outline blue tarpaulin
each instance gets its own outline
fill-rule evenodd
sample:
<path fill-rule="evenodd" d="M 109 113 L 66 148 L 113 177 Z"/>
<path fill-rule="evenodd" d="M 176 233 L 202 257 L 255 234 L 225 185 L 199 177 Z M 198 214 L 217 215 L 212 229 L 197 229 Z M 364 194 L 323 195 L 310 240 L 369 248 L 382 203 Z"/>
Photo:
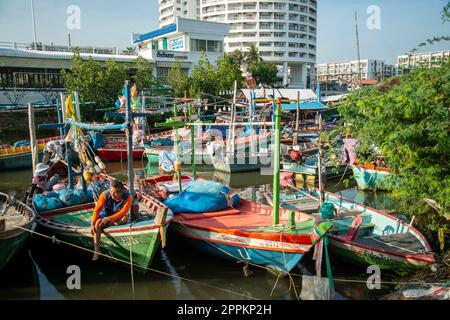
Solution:
<path fill-rule="evenodd" d="M 100 125 L 76 122 L 72 120 L 68 120 L 68 124 L 71 125 L 78 127 L 82 129 L 98 131 L 111 130 L 120 130 L 124 131 L 127 125 L 125 123 L 121 124 L 113 125 Z"/>

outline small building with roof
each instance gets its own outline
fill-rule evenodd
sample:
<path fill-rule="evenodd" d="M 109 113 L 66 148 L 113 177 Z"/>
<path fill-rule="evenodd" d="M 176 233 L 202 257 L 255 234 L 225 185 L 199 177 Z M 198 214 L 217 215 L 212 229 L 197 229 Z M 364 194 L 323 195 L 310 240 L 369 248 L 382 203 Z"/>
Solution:
<path fill-rule="evenodd" d="M 201 53 L 204 51 L 209 61 L 214 65 L 216 61 L 224 52 L 224 37 L 228 35 L 229 31 L 229 25 L 224 23 L 202 21 L 177 17 L 175 22 L 144 34 L 132 34 L 132 44 L 137 47 L 137 51 L 138 55 L 155 62 L 154 77 L 166 77 L 171 66 L 178 61 L 185 72 L 190 72 L 200 59 Z"/>

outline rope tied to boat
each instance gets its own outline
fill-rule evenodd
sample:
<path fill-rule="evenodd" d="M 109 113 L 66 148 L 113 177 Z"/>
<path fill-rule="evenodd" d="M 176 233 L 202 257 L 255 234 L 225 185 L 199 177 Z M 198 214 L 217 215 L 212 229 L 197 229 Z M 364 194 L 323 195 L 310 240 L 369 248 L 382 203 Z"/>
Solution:
<path fill-rule="evenodd" d="M 249 299 L 254 300 L 262 300 L 259 298 L 255 298 L 255 297 L 219 287 L 214 286 L 210 284 L 187 278 L 171 274 L 160 270 L 154 269 L 150 267 L 141 267 L 135 264 L 132 264 L 128 261 L 118 258 L 99 252 L 99 255 L 122 263 L 127 264 L 133 267 L 138 267 L 143 269 L 149 271 L 164 275 L 169 277 L 174 278 L 195 284 L 207 287 L 230 294 Z M 48 239 L 53 240 L 54 237 L 57 243 L 62 244 L 85 251 L 90 253 L 94 253 L 95 251 L 90 249 L 73 244 L 72 243 L 57 239 L 55 236 L 51 236 L 47 235 L 22 227 L 18 226 L 17 228 L 42 237 Z"/>

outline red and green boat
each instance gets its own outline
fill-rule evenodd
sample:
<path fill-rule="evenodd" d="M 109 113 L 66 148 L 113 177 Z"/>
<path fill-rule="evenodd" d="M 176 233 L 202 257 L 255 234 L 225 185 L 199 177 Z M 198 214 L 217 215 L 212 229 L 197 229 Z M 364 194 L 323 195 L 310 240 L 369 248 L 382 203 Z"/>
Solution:
<path fill-rule="evenodd" d="M 435 260 L 432 250 L 424 236 L 410 224 L 386 213 L 352 201 L 332 193 L 326 191 L 323 203 L 331 204 L 334 211 L 333 218 L 325 219 L 334 225 L 329 234 L 331 251 L 345 260 L 362 266 L 377 265 L 380 269 L 392 271 L 403 275 L 417 269 L 429 267 Z M 316 188 L 309 191 L 291 190 L 281 194 L 281 204 L 284 209 L 297 210 L 311 215 L 323 221 L 320 211 L 319 198 L 320 193 Z M 271 194 L 264 194 L 267 201 L 272 204 Z"/>

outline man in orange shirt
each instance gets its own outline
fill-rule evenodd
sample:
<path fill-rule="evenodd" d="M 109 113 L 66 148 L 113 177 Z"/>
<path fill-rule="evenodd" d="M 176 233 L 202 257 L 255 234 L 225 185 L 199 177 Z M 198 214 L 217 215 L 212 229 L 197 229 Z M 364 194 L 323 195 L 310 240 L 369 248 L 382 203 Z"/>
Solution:
<path fill-rule="evenodd" d="M 94 237 L 94 247 L 95 252 L 92 260 L 96 261 L 99 257 L 100 249 L 100 242 L 101 234 L 105 228 L 113 224 L 122 224 L 127 222 L 128 218 L 127 214 L 130 210 L 132 203 L 132 195 L 126 190 L 121 182 L 117 180 L 112 180 L 111 182 L 109 191 L 105 191 L 100 195 L 93 213 L 91 229 L 91 232 Z"/>

